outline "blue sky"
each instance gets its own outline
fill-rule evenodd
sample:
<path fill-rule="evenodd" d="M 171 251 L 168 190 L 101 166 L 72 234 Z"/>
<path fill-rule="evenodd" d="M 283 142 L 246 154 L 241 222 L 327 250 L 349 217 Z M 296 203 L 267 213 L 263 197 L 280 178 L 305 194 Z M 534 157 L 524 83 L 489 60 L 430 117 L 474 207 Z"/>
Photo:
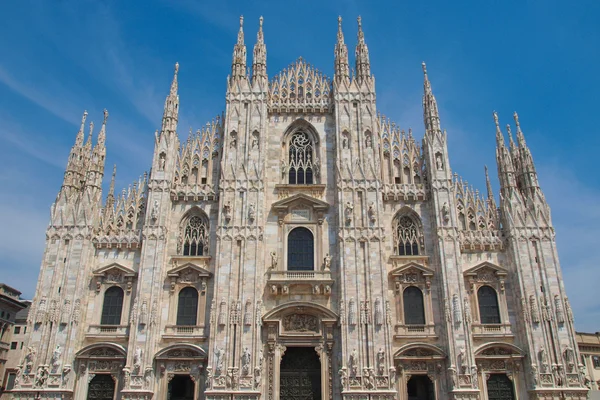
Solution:
<path fill-rule="evenodd" d="M 421 61 L 426 61 L 439 106 L 442 124 L 448 132 L 452 169 L 480 190 L 485 190 L 483 165 L 490 166 L 496 190 L 493 109 L 499 113 L 501 124 L 512 123 L 512 112 L 517 110 L 539 172 L 541 184 L 552 210 L 565 282 L 575 313 L 577 330 L 600 331 L 600 297 L 596 292 L 600 279 L 600 210 L 597 206 L 600 195 L 598 106 L 600 50 L 600 1 L 561 2 L 548 0 L 422 1 L 201 1 L 25 0 L 5 3 L 0 18 L 0 164 L 0 280 L 21 290 L 27 299 L 33 295 L 42 255 L 49 211 L 62 181 L 62 175 L 84 108 L 99 130 L 103 107 L 110 111 L 107 129 L 107 172 L 115 162 L 118 167 L 117 188 L 124 188 L 150 167 L 155 129 L 159 128 L 164 100 L 169 88 L 175 61 L 180 62 L 180 136 L 185 137 L 190 126 L 195 130 L 224 110 L 225 86 L 240 13 L 245 17 L 246 44 L 250 55 L 255 41 L 259 15 L 263 15 L 270 77 L 301 56 L 331 77 L 338 15 L 343 17 L 346 42 L 352 54 L 356 40 L 356 16 L 362 15 L 366 40 L 370 50 L 372 71 L 376 78 L 378 109 L 404 128 L 412 127 L 416 137 L 423 134 L 421 107 L 422 83 Z"/>

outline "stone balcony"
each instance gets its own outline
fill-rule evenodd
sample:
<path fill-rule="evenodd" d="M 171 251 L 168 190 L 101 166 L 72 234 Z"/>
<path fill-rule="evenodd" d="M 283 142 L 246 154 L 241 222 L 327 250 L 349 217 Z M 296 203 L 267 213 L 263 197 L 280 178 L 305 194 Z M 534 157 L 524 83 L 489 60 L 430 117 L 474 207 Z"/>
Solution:
<path fill-rule="evenodd" d="M 175 339 L 179 340 L 184 339 L 206 340 L 205 331 L 205 326 L 201 325 L 167 325 L 164 332 L 162 336 L 165 340 L 171 339 Z"/>
<path fill-rule="evenodd" d="M 126 338 L 129 333 L 129 325 L 90 325 L 86 334 L 86 337 L 91 338 Z"/>
<path fill-rule="evenodd" d="M 395 325 L 395 339 L 412 338 L 436 338 L 435 329 L 435 325 Z"/>
<path fill-rule="evenodd" d="M 424 184 L 411 184 L 391 183 L 393 184 L 385 183 L 382 188 L 383 201 L 397 201 L 401 200 L 408 201 L 422 201 L 427 200 L 427 191 Z"/>
<path fill-rule="evenodd" d="M 324 271 L 269 271 L 267 283 L 269 292 L 274 295 L 282 295 L 302 293 L 310 293 L 316 295 L 323 295 L 327 296 L 331 295 L 332 287 L 334 281 L 331 275 L 331 271 L 326 270 Z"/>
<path fill-rule="evenodd" d="M 473 323 L 472 327 L 473 337 L 478 338 L 499 338 L 512 337 L 514 336 L 511 330 L 511 324 L 483 324 Z"/>
<path fill-rule="evenodd" d="M 8 351 L 9 349 L 10 344 L 6 342 L 0 341 L 0 351 Z"/>

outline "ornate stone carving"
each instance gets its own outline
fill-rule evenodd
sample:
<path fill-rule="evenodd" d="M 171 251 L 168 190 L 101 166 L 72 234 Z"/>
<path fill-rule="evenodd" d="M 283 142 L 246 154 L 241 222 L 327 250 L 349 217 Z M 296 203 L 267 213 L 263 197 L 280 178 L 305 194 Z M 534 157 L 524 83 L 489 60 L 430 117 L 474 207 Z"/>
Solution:
<path fill-rule="evenodd" d="M 532 322 L 537 323 L 541 322 L 540 321 L 538 310 L 537 302 L 535 297 L 534 295 L 530 295 L 529 299 L 531 314 L 531 318 Z"/>
<path fill-rule="evenodd" d="M 356 349 L 353 349 L 351 353 L 350 353 L 348 365 L 349 367 L 351 377 L 356 377 L 358 374 L 358 354 Z"/>
<path fill-rule="evenodd" d="M 306 332 L 318 332 L 318 318 L 314 316 L 306 314 L 292 314 L 284 317 L 282 323 L 285 331 Z"/>
<path fill-rule="evenodd" d="M 223 326 L 226 324 L 227 316 L 227 304 L 224 298 L 222 298 L 220 303 L 219 310 L 218 321 L 218 325 Z"/>
<path fill-rule="evenodd" d="M 348 323 L 351 327 L 356 325 L 356 314 L 357 312 L 356 307 L 356 303 L 353 297 L 351 297 L 349 301 L 348 314 Z"/>
<path fill-rule="evenodd" d="M 454 294 L 452 300 L 453 298 L 453 310 L 454 322 L 455 324 L 459 324 L 462 322 L 460 306 L 460 302 L 459 298 L 457 294 Z"/>
<path fill-rule="evenodd" d="M 558 323 L 564 323 L 565 321 L 564 313 L 561 299 L 560 299 L 559 295 L 555 295 L 554 298 L 555 305 L 556 319 Z"/>

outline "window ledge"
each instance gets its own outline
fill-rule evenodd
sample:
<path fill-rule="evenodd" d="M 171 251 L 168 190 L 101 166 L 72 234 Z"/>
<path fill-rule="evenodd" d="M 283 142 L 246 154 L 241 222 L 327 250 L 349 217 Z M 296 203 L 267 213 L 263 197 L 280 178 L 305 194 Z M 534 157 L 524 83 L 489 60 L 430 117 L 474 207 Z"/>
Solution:
<path fill-rule="evenodd" d="M 86 334 L 86 337 L 90 338 L 99 337 L 97 338 L 116 337 L 120 337 L 124 338 L 128 336 L 129 332 L 129 325 L 90 325 Z"/>
<path fill-rule="evenodd" d="M 334 282 L 331 276 L 331 271 L 269 271 L 267 283 L 270 293 L 277 296 L 279 294 L 284 295 L 294 293 L 303 293 L 308 292 L 307 289 L 313 294 L 321 294 L 329 296 L 332 290 L 331 288 Z"/>
<path fill-rule="evenodd" d="M 164 334 L 162 335 L 163 339 L 185 339 L 206 340 L 205 331 L 205 325 L 166 325 Z"/>
<path fill-rule="evenodd" d="M 511 324 L 484 324 L 474 323 L 472 326 L 473 337 L 486 338 L 496 338 L 515 337 L 511 330 Z"/>
<path fill-rule="evenodd" d="M 395 339 L 410 338 L 436 338 L 435 325 L 406 325 L 400 324 L 395 326 Z"/>

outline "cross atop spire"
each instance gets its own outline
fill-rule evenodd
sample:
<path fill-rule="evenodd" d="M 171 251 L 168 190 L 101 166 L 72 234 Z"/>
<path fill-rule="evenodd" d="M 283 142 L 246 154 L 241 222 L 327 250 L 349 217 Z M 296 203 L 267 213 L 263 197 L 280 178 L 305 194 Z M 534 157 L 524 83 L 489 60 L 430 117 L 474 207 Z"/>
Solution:
<path fill-rule="evenodd" d="M 234 78 L 238 77 L 242 77 L 246 75 L 246 47 L 244 43 L 243 16 L 240 16 L 240 26 L 238 34 L 237 42 L 234 46 L 232 66 L 232 72 L 231 77 Z"/>
<path fill-rule="evenodd" d="M 362 28 L 362 20 L 360 16 L 357 18 L 358 26 L 358 43 L 356 47 L 355 55 L 356 61 L 356 75 L 359 80 L 367 79 L 371 77 L 370 66 L 369 53 L 368 48 L 365 42 L 364 35 Z"/>
<path fill-rule="evenodd" d="M 349 77 L 349 73 L 348 52 L 347 47 L 344 41 L 344 37 L 342 29 L 342 17 L 338 15 L 338 25 L 337 40 L 334 51 L 335 57 L 335 77 L 338 79 L 347 78 Z"/>
<path fill-rule="evenodd" d="M 424 84 L 423 105 L 424 121 L 426 132 L 432 134 L 441 132 L 439 115 L 437 103 L 432 91 L 431 84 L 428 77 L 426 66 L 425 62 L 422 62 L 422 67 L 424 75 Z"/>
<path fill-rule="evenodd" d="M 254 83 L 257 79 L 261 79 L 265 85 L 268 79 L 266 69 L 266 46 L 264 42 L 263 23 L 263 17 L 261 16 L 259 20 L 259 29 L 257 33 L 257 41 L 254 47 L 253 54 L 252 80 Z"/>

